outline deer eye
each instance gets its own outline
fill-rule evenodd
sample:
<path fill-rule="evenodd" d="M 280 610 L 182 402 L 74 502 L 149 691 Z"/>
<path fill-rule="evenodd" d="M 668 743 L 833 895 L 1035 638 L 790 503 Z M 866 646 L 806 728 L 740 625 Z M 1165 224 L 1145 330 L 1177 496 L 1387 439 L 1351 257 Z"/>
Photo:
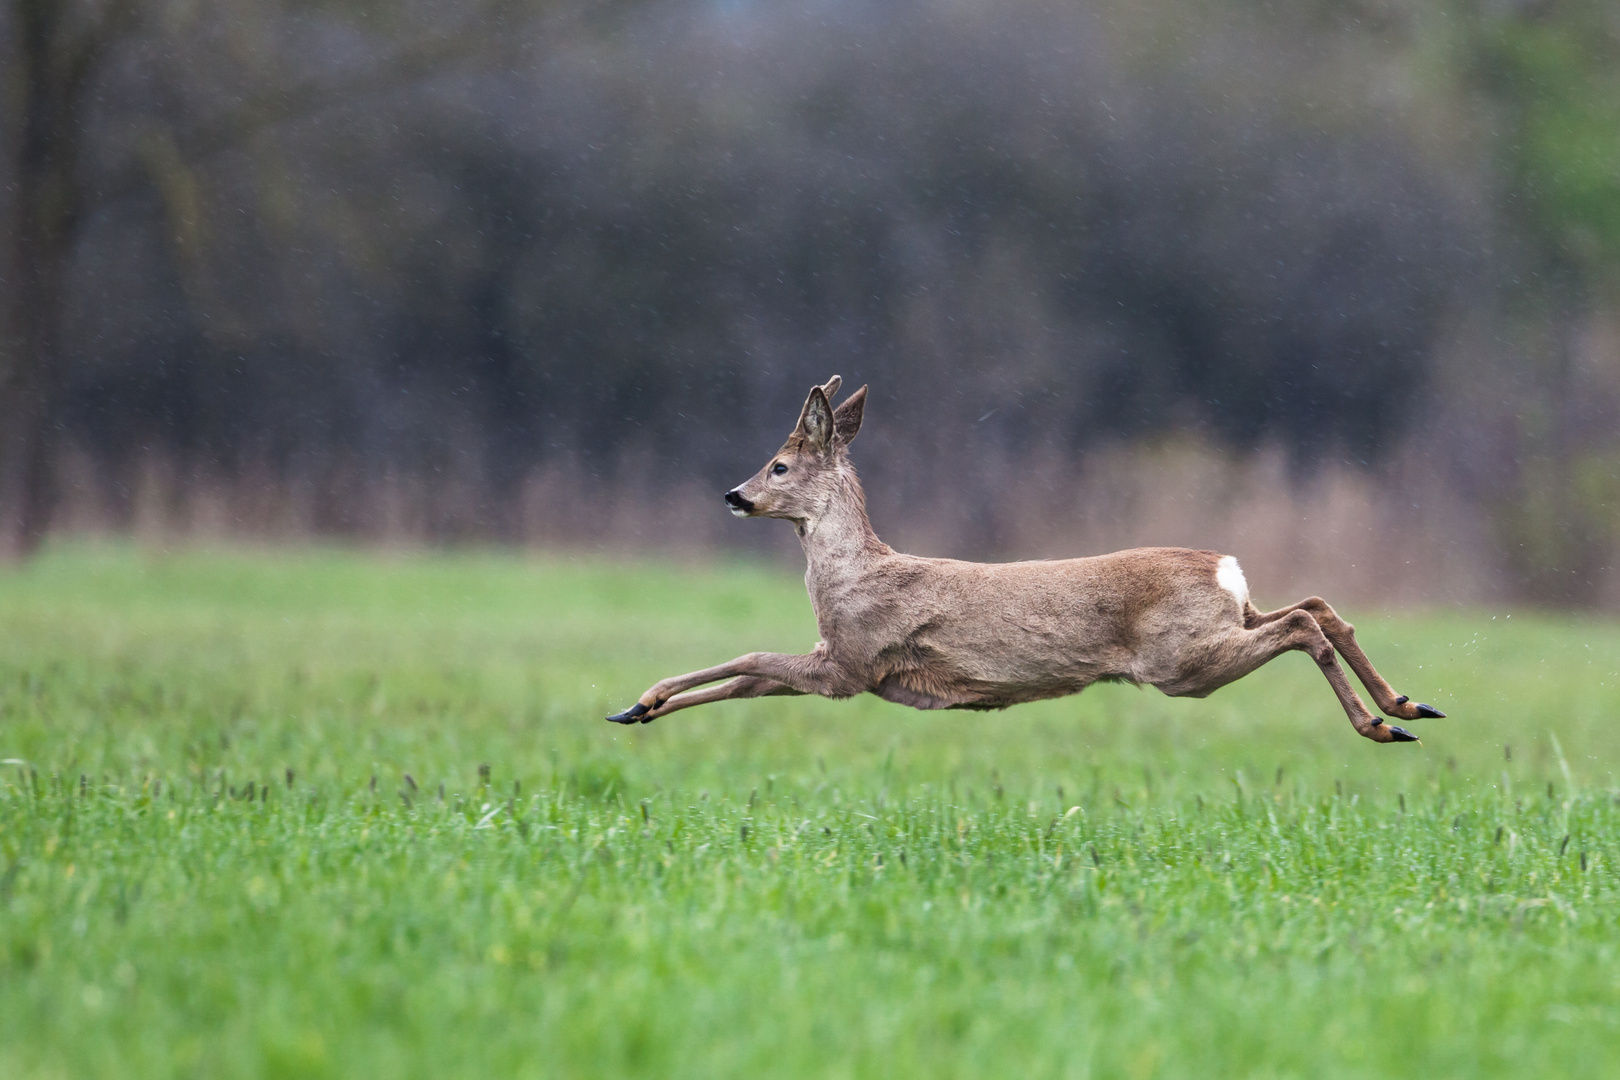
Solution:
<path fill-rule="evenodd" d="M 773 467 L 771 471 L 773 475 L 781 475 L 788 472 L 788 468 L 784 463 L 778 462 Z"/>

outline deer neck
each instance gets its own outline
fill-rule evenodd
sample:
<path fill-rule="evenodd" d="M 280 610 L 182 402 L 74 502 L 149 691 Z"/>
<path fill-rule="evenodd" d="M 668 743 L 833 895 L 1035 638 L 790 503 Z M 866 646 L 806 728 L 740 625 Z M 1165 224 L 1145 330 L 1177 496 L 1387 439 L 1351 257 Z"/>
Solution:
<path fill-rule="evenodd" d="M 867 515 L 863 490 L 852 466 L 845 462 L 837 469 L 836 482 L 826 503 L 817 515 L 797 522 L 797 531 L 807 558 L 807 577 L 811 580 L 833 580 L 859 574 L 873 559 L 893 553 L 874 533 Z"/>

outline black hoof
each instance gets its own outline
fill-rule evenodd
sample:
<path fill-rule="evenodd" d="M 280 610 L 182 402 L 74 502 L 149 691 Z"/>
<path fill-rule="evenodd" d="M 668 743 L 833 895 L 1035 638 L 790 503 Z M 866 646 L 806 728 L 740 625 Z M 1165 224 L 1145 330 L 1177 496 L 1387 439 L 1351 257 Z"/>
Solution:
<path fill-rule="evenodd" d="M 1416 707 L 1419 717 L 1424 718 L 1444 718 L 1446 714 L 1431 706 L 1426 704 L 1418 703 Z"/>
<path fill-rule="evenodd" d="M 1405 705 L 1410 699 L 1407 695 L 1400 695 L 1395 700 L 1395 705 Z"/>
<path fill-rule="evenodd" d="M 605 717 L 609 721 L 624 724 L 634 724 L 638 722 L 643 722 L 640 718 L 650 711 L 648 707 L 638 702 L 630 708 L 620 713 Z"/>
<path fill-rule="evenodd" d="M 1402 728 L 1394 725 L 1388 725 L 1388 729 L 1392 736 L 1392 742 L 1412 742 L 1419 741 L 1417 736 L 1414 735 Z"/>

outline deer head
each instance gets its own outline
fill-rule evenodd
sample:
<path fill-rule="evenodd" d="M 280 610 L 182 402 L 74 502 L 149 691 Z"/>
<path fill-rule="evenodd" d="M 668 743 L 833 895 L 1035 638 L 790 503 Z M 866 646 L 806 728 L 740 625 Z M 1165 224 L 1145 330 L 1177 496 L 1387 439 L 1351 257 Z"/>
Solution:
<path fill-rule="evenodd" d="M 811 388 L 797 425 L 780 450 L 751 479 L 725 493 L 724 498 L 734 515 L 785 518 L 801 523 L 819 518 L 839 488 L 838 477 L 847 455 L 847 447 L 860 429 L 867 389 L 864 385 L 835 409 L 830 405 L 841 384 L 841 376 L 834 375 L 825 384 Z"/>

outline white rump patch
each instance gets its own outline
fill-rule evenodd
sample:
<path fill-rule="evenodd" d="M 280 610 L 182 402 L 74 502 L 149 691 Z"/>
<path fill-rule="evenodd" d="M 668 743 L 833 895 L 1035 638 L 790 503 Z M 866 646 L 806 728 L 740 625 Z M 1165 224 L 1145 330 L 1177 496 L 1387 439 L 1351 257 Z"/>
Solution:
<path fill-rule="evenodd" d="M 1249 591 L 1245 577 L 1235 557 L 1228 555 L 1219 560 L 1216 567 L 1216 580 L 1219 587 L 1228 592 L 1235 598 L 1241 611 L 1249 600 Z"/>

